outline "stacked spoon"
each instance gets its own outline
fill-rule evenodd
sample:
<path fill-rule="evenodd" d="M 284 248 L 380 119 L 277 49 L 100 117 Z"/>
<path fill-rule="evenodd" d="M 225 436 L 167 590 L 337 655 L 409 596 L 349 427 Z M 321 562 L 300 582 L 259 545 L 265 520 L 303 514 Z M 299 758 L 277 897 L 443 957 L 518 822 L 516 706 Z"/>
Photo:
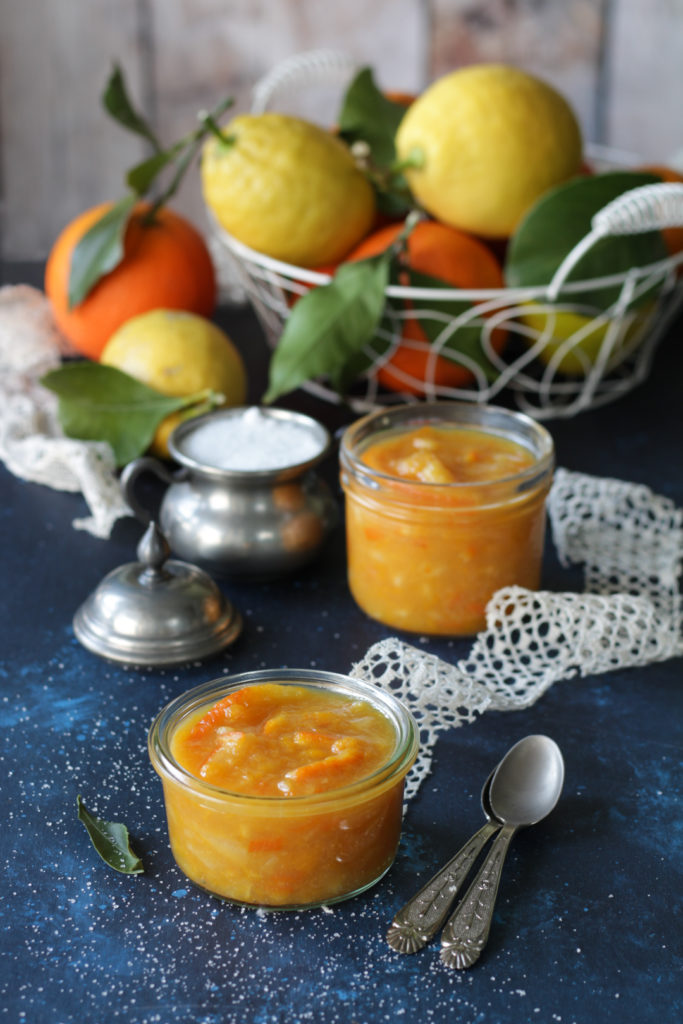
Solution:
<path fill-rule="evenodd" d="M 479 957 L 487 941 L 504 861 L 512 838 L 518 829 L 538 823 L 552 811 L 558 802 L 564 782 L 564 762 L 558 745 L 546 735 L 529 735 L 511 747 L 482 787 L 481 802 L 487 822 L 396 914 L 387 932 L 387 941 L 392 948 L 401 953 L 412 953 L 424 947 L 444 924 L 441 940 L 441 959 L 446 965 L 460 969 L 472 966 Z M 494 836 L 491 848 L 464 896 L 450 916 L 451 909 L 480 852 Z"/>

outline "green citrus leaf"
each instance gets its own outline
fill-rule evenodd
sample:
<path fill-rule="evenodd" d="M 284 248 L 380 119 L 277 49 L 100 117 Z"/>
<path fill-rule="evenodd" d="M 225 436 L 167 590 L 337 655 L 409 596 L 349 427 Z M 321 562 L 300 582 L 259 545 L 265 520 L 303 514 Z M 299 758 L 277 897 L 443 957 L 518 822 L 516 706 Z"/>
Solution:
<path fill-rule="evenodd" d="M 206 400 L 211 392 L 203 391 L 186 397 L 170 397 L 160 393 L 115 368 L 83 360 L 65 364 L 43 376 L 41 383 L 59 397 L 58 416 L 65 434 L 69 437 L 85 440 L 107 441 L 114 451 L 117 465 L 123 466 L 144 452 L 148 447 L 160 422 L 171 413 Z"/>
<path fill-rule="evenodd" d="M 235 136 L 226 133 L 219 123 L 219 119 L 234 103 L 234 97 L 226 97 L 211 111 L 201 110 L 197 115 L 202 125 L 202 136 L 207 132 L 214 135 L 227 146 L 233 146 L 237 140 Z"/>
<path fill-rule="evenodd" d="M 130 846 L 128 830 L 124 824 L 106 821 L 95 816 L 88 811 L 79 794 L 77 798 L 78 817 L 85 827 L 94 847 L 101 858 L 111 867 L 117 871 L 126 874 L 139 874 L 144 872 L 144 867 L 141 861 L 133 851 Z"/>
<path fill-rule="evenodd" d="M 505 279 L 510 287 L 536 286 L 548 284 L 565 257 L 590 230 L 592 217 L 608 203 L 630 189 L 657 182 L 656 175 L 641 172 L 620 171 L 576 178 L 549 191 L 529 211 L 511 238 L 506 258 Z M 568 281 L 586 280 L 617 274 L 664 259 L 669 255 L 659 231 L 632 235 L 611 236 L 600 240 L 586 253 L 568 275 Z M 580 293 L 569 293 L 570 301 L 605 310 L 617 300 L 622 287 L 616 285 Z"/>
<path fill-rule="evenodd" d="M 330 283 L 310 290 L 298 300 L 291 312 L 270 363 L 269 386 L 263 401 L 271 402 L 308 380 L 327 376 L 337 391 L 342 392 L 349 382 L 353 366 L 364 345 L 371 340 L 382 315 L 392 253 L 388 252 L 366 260 L 341 265 Z"/>
<path fill-rule="evenodd" d="M 396 131 L 405 112 L 406 107 L 389 99 L 377 88 L 371 69 L 363 68 L 356 75 L 346 91 L 339 116 L 339 133 L 349 146 L 361 142 L 367 144 L 373 171 L 369 176 L 376 190 L 378 208 L 384 213 L 395 216 L 403 215 L 415 205 L 406 180 L 402 174 L 394 171 L 396 160 L 395 139 Z"/>
<path fill-rule="evenodd" d="M 102 104 L 111 116 L 127 129 L 141 136 L 151 143 L 155 151 L 160 151 L 162 147 L 144 118 L 136 112 L 129 98 L 123 74 L 119 65 L 115 65 L 102 96 Z"/>
<path fill-rule="evenodd" d="M 457 357 L 458 353 L 464 355 L 481 369 L 489 381 L 495 380 L 498 372 L 485 353 L 481 343 L 482 325 L 474 323 L 466 323 L 456 329 L 439 349 L 439 355 L 461 365 L 465 365 Z M 441 314 L 451 320 L 473 308 L 473 304 L 463 300 L 441 300 L 437 298 L 411 300 L 415 309 L 421 327 L 430 342 L 435 342 L 447 325 L 447 321 L 426 315 L 428 311 Z M 410 287 L 432 289 L 438 294 L 439 290 L 454 287 L 438 279 L 409 268 Z"/>
<path fill-rule="evenodd" d="M 399 219 L 405 216 L 408 211 L 416 208 L 414 199 L 408 188 L 407 184 L 403 185 L 404 180 L 402 176 L 393 176 L 386 185 L 376 186 L 376 200 L 378 212 L 394 219 Z"/>
<path fill-rule="evenodd" d="M 156 212 L 175 195 L 188 168 L 198 154 L 205 136 L 220 115 L 233 104 L 232 97 L 225 98 L 210 112 L 201 115 L 202 123 L 199 127 L 166 149 L 162 147 L 143 118 L 135 111 L 129 99 L 121 69 L 116 66 L 107 84 L 102 100 L 108 112 L 125 127 L 148 140 L 154 149 L 152 156 L 142 161 L 127 171 L 126 181 L 132 193 L 114 205 L 80 240 L 73 253 L 69 281 L 69 304 L 70 309 L 82 302 L 102 276 L 114 269 L 124 257 L 123 243 L 128 218 L 137 200 L 147 195 L 155 185 L 156 196 L 145 218 L 146 222 L 153 220 Z M 169 167 L 173 169 L 168 184 L 164 186 L 158 183 L 163 171 Z"/>
<path fill-rule="evenodd" d="M 161 171 L 173 160 L 182 145 L 178 145 L 169 150 L 157 152 L 152 156 L 129 169 L 126 175 L 126 183 L 135 193 L 141 196 L 147 193 Z"/>
<path fill-rule="evenodd" d="M 161 194 L 156 200 L 154 206 L 155 210 L 161 207 L 173 197 L 177 191 L 188 168 L 193 161 L 200 150 L 203 142 L 204 135 L 200 134 L 191 144 L 188 144 L 184 151 L 174 163 L 174 172 L 170 181 Z"/>
<path fill-rule="evenodd" d="M 379 166 L 390 167 L 396 159 L 394 140 L 397 128 L 405 112 L 405 107 L 389 99 L 377 88 L 370 68 L 362 68 L 350 83 L 343 99 L 339 120 L 339 132 L 349 145 L 359 141 L 367 142 L 374 161 Z"/>
<path fill-rule="evenodd" d="M 128 219 L 137 199 L 137 195 L 128 195 L 111 207 L 80 239 L 72 254 L 69 281 L 69 307 L 72 308 L 83 301 L 101 277 L 115 268 L 123 258 L 124 252 L 123 242 Z"/>

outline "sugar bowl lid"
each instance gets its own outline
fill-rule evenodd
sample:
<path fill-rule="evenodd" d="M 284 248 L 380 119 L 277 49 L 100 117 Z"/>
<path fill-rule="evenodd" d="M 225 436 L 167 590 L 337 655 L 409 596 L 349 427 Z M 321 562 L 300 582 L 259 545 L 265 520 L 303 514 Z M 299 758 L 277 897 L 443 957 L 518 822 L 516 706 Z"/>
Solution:
<path fill-rule="evenodd" d="M 186 562 L 169 559 L 170 549 L 156 522 L 151 522 L 137 547 L 138 561 L 125 564 L 109 573 L 76 612 L 73 621 L 75 635 L 81 644 L 96 654 L 111 660 L 132 665 L 170 665 L 204 658 L 216 653 L 234 641 L 242 630 L 242 618 L 213 581 L 203 570 Z"/>

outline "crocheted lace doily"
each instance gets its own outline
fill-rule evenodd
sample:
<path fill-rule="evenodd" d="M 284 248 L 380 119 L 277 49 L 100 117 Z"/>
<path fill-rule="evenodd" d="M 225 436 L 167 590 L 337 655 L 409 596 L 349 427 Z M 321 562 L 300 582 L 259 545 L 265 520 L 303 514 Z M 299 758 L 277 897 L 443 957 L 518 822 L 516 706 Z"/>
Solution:
<path fill-rule="evenodd" d="M 434 744 L 440 732 L 472 721 L 488 709 L 513 710 L 530 706 L 556 681 L 664 660 L 683 653 L 681 602 L 678 585 L 683 549 L 682 513 L 667 499 L 656 495 L 643 486 L 558 469 L 548 503 L 553 538 L 562 564 L 584 563 L 585 593 L 532 591 L 514 586 L 498 591 L 487 606 L 487 628 L 476 637 L 468 657 L 453 665 L 393 637 L 377 642 L 351 670 L 351 675 L 369 680 L 389 690 L 410 708 L 419 726 L 421 742 L 419 757 L 406 782 L 406 800 L 411 798 L 430 771 Z"/>
<path fill-rule="evenodd" d="M 130 512 L 122 497 L 115 473 L 115 461 L 111 446 L 102 442 L 84 442 L 65 438 L 57 418 L 57 398 L 38 383 L 43 374 L 60 365 L 62 356 L 74 354 L 55 326 L 48 300 L 40 291 L 27 285 L 0 287 L 0 458 L 14 475 L 22 479 L 61 490 L 82 493 L 90 510 L 90 516 L 75 520 L 73 526 L 103 538 L 109 537 L 114 521 Z"/>

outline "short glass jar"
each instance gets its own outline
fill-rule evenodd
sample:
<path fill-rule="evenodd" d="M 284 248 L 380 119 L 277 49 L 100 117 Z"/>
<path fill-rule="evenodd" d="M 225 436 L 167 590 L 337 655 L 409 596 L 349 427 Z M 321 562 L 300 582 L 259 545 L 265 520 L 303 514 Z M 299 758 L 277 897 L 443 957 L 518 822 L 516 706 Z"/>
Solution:
<path fill-rule="evenodd" d="M 356 602 L 370 617 L 396 629 L 432 635 L 472 635 L 485 627 L 485 605 L 499 588 L 515 585 L 534 590 L 539 586 L 545 530 L 545 500 L 551 484 L 554 462 L 554 445 L 547 430 L 528 416 L 498 407 L 455 402 L 407 404 L 363 417 L 345 430 L 340 447 L 341 479 L 346 499 L 347 558 L 349 586 Z M 362 458 L 374 444 L 426 427 L 457 428 L 470 432 L 487 434 L 521 446 L 530 454 L 529 465 L 511 475 L 472 482 L 435 483 L 404 479 L 370 468 Z"/>
<path fill-rule="evenodd" d="M 376 883 L 393 864 L 401 832 L 404 779 L 418 752 L 418 729 L 409 711 L 394 697 L 375 685 L 334 673 L 311 670 L 280 669 L 251 672 L 213 680 L 184 693 L 162 709 L 150 729 L 148 741 L 149 759 L 162 780 L 171 847 L 176 863 L 192 882 L 212 894 L 230 902 L 270 909 L 303 909 L 334 903 L 360 893 Z M 366 702 L 389 722 L 394 732 L 394 745 L 381 768 L 349 785 L 305 796 L 255 796 L 232 792 L 209 783 L 187 771 L 172 754 L 174 733 L 198 711 L 207 711 L 236 690 L 264 683 L 275 683 L 329 692 Z"/>

